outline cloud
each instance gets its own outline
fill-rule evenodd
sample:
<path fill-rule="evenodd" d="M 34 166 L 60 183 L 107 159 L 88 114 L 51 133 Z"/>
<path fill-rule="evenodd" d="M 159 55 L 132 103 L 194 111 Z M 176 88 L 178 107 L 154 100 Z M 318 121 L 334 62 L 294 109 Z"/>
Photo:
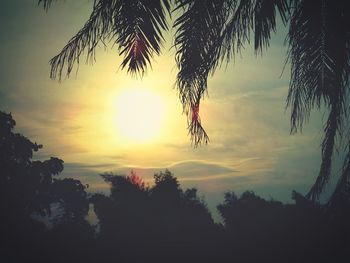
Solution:
<path fill-rule="evenodd" d="M 90 177 L 91 176 L 95 177 L 104 172 L 112 172 L 119 175 L 127 175 L 132 170 L 142 177 L 151 184 L 153 183 L 153 175 L 168 168 L 178 179 L 182 183 L 187 185 L 192 184 L 197 184 L 204 187 L 207 191 L 214 191 L 218 190 L 222 191 L 227 190 L 228 186 L 233 184 L 236 185 L 247 184 L 248 182 L 258 184 L 261 179 L 257 174 L 262 175 L 266 172 L 271 170 L 271 160 L 262 158 L 251 158 L 249 159 L 245 159 L 230 165 L 222 163 L 217 163 L 200 160 L 188 160 L 172 163 L 163 167 L 126 166 L 119 163 L 101 163 L 97 164 L 75 163 L 65 163 L 65 176 L 79 176 L 82 178 Z"/>
<path fill-rule="evenodd" d="M 182 161 L 170 164 L 168 168 L 176 174 L 179 174 L 179 180 L 206 180 L 215 178 L 218 176 L 223 176 L 233 172 L 236 172 L 235 169 L 224 164 L 216 163 L 211 163 L 206 161 L 198 160 L 185 160 L 187 161 Z"/>

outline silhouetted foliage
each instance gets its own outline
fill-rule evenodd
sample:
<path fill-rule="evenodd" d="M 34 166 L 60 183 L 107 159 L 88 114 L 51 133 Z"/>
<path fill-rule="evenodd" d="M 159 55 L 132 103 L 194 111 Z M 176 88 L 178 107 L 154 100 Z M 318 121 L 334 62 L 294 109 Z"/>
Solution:
<path fill-rule="evenodd" d="M 226 231 L 225 235 L 226 241 L 234 249 L 226 251 L 226 257 L 233 258 L 239 262 L 326 262 L 331 261 L 342 262 L 346 262 L 346 252 L 350 247 L 350 228 L 343 223 L 341 230 L 337 224 L 342 221 L 333 212 L 315 204 L 300 194 L 294 191 L 292 196 L 295 201 L 293 205 L 289 204 L 285 205 L 279 202 L 273 200 L 267 201 L 256 195 L 252 192 L 246 191 L 239 198 L 233 193 L 226 193 L 224 202 L 217 207 L 223 218 Z M 253 253 L 251 253 L 252 247 L 254 247 Z"/>
<path fill-rule="evenodd" d="M 59 226 L 61 235 L 66 230 L 66 237 L 61 244 L 65 244 L 67 240 L 71 240 L 73 233 L 63 226 L 64 221 L 66 225 L 75 220 L 79 219 L 81 226 L 83 221 L 88 224 L 84 218 L 87 212 L 87 201 L 85 189 L 79 181 L 71 179 L 54 179 L 63 169 L 63 161 L 54 157 L 44 161 L 37 160 L 33 160 L 33 153 L 39 150 L 42 146 L 32 142 L 21 134 L 14 133 L 13 129 L 16 124 L 11 115 L 0 111 L 0 209 L 1 213 L 0 222 L 0 239 L 2 246 L 2 251 L 1 256 L 5 262 L 21 262 L 26 261 L 31 258 L 38 260 L 47 260 L 52 256 L 50 252 L 55 251 L 48 244 L 52 240 L 48 238 L 47 229 L 44 224 L 33 219 L 33 215 L 50 216 L 52 211 L 52 205 L 58 203 L 64 214 L 55 219 L 55 225 Z M 79 231 L 79 236 L 83 233 Z"/>
<path fill-rule="evenodd" d="M 32 160 L 33 153 L 39 150 L 42 146 L 32 142 L 22 135 L 12 132 L 16 122 L 12 119 L 11 114 L 0 112 L 0 122 L 1 126 L 0 133 L 1 138 L 0 145 L 0 164 L 1 176 L 0 193 L 1 211 L 10 211 L 19 215 L 27 217 L 36 212 L 44 215 L 50 213 L 50 201 L 49 191 L 52 181 L 52 177 L 62 171 L 63 167 L 63 161 L 57 158 L 52 157 L 48 160 L 44 161 Z"/>
<path fill-rule="evenodd" d="M 166 257 L 168 253 L 173 253 L 178 250 L 183 250 L 191 254 L 197 248 L 214 233 L 215 225 L 205 204 L 197 196 L 196 189 L 189 189 L 183 192 L 176 178 L 169 170 L 154 175 L 154 185 L 146 188 L 142 180 L 133 172 L 130 176 L 125 176 L 109 174 L 102 174 L 103 179 L 111 185 L 111 193 L 109 197 L 99 194 L 94 195 L 91 200 L 99 220 L 100 230 L 98 238 L 102 242 L 105 256 L 111 255 L 112 247 L 116 245 L 121 249 L 120 255 L 125 261 L 142 259 L 146 256 L 157 262 Z M 139 251 L 136 255 L 131 252 L 135 250 Z M 155 247 L 159 248 L 155 254 Z"/>
<path fill-rule="evenodd" d="M 348 188 L 336 193 L 326 205 L 316 204 L 301 194 L 293 191 L 292 197 L 296 204 L 285 204 L 272 200 L 267 201 L 251 191 L 247 191 L 238 196 L 233 192 L 225 192 L 224 201 L 217 207 L 224 224 L 215 223 L 204 201 L 199 197 L 195 188 L 183 190 L 177 178 L 168 170 L 154 174 L 154 184 L 148 185 L 133 171 L 127 176 L 108 173 L 100 175 L 110 186 L 110 195 L 96 194 L 90 195 L 86 192 L 87 188 L 78 180 L 70 178 L 52 178 L 63 170 L 63 161 L 54 157 L 46 161 L 33 161 L 33 155 L 40 147 L 22 135 L 13 133 L 15 122 L 10 114 L 0 112 L 0 207 L 2 213 L 0 219 L 1 262 L 192 262 L 348 262 L 350 247 L 350 201 Z M 97 229 L 85 220 L 91 203 L 99 221 Z M 34 214 L 53 217 L 51 228 L 35 219 Z"/>

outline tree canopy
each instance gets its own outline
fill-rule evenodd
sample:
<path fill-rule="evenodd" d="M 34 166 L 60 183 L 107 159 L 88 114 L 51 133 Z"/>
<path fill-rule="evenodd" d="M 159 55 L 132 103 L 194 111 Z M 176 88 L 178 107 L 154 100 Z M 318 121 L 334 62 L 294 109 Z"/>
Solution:
<path fill-rule="evenodd" d="M 204 200 L 198 196 L 197 188 L 182 189 L 179 181 L 171 171 L 167 170 L 154 174 L 154 184 L 148 185 L 134 172 L 127 176 L 108 173 L 100 175 L 110 187 L 110 194 L 87 194 L 86 187 L 78 180 L 71 178 L 58 178 L 63 168 L 63 161 L 57 158 L 41 161 L 33 160 L 33 153 L 40 147 L 24 136 L 13 132 L 15 122 L 10 114 L 0 112 L 0 203 L 1 215 L 0 220 L 1 262 L 141 262 L 281 262 L 331 262 L 347 262 L 350 245 L 350 200 L 348 195 L 338 194 L 331 206 L 317 205 L 297 192 L 293 192 L 294 204 L 286 204 L 273 200 L 267 200 L 250 191 L 243 192 L 240 196 L 232 192 L 226 193 L 221 204 L 217 207 L 223 222 L 214 222 Z M 98 218 L 98 227 L 93 226 L 85 219 L 90 205 Z M 53 223 L 50 227 L 40 222 L 55 209 L 61 212 L 52 219 Z"/>

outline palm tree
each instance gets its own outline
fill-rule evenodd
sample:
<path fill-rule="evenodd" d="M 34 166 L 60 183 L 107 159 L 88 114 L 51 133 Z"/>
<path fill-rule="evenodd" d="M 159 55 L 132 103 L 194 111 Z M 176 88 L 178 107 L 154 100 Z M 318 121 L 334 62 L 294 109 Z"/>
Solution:
<path fill-rule="evenodd" d="M 350 3 L 346 0 L 333 1 L 329 0 L 115 0 L 95 0 L 93 10 L 90 17 L 84 26 L 68 43 L 57 56 L 51 59 L 51 78 L 61 80 L 62 75 L 69 76 L 74 66 L 78 63 L 83 51 L 87 50 L 87 60 L 94 60 L 96 47 L 99 42 L 112 41 L 118 46 L 120 55 L 124 56 L 121 68 L 127 67 L 129 73 L 142 75 L 148 67 L 154 54 L 159 55 L 161 45 L 164 40 L 162 32 L 168 29 L 168 17 L 176 13 L 173 25 L 176 29 L 174 41 L 178 71 L 176 85 L 183 108 L 188 120 L 188 128 L 192 143 L 197 146 L 210 140 L 202 125 L 199 113 L 200 103 L 207 90 L 207 78 L 224 62 L 228 63 L 241 48 L 254 37 L 255 54 L 261 53 L 268 47 L 271 33 L 276 31 L 276 21 L 278 15 L 285 26 L 289 27 L 287 36 L 288 50 L 286 62 L 291 64 L 291 77 L 287 105 L 291 110 L 291 133 L 297 132 L 308 119 L 312 109 L 328 108 L 328 117 L 324 127 L 324 136 L 322 144 L 322 161 L 318 178 L 306 196 L 313 200 L 318 199 L 330 177 L 333 157 L 337 142 L 342 145 L 341 149 L 347 154 L 335 193 L 341 193 L 350 178 L 350 143 L 347 122 L 350 58 Z M 54 0 L 38 0 L 47 10 Z"/>

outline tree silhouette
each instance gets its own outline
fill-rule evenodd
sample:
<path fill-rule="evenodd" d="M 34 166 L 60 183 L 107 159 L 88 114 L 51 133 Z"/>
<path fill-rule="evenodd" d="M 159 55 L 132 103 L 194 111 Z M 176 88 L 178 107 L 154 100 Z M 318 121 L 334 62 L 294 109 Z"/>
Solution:
<path fill-rule="evenodd" d="M 249 190 L 238 196 L 233 191 L 225 194 L 223 203 L 218 205 L 218 210 L 223 219 L 223 224 L 214 223 L 210 213 L 203 199 L 198 197 L 196 188 L 183 190 L 177 178 L 168 170 L 154 174 L 154 184 L 148 185 L 133 171 L 127 176 L 108 173 L 100 175 L 110 186 L 110 195 L 96 194 L 89 196 L 80 181 L 70 178 L 61 179 L 56 176 L 63 168 L 63 160 L 52 158 L 46 161 L 33 161 L 33 153 L 41 147 L 19 134 L 13 132 L 15 122 L 10 114 L 0 112 L 0 208 L 2 213 L 0 219 L 1 262 L 183 262 L 342 262 L 347 262 L 350 245 L 350 201 L 346 191 L 338 192 L 327 205 L 317 204 L 295 191 L 291 194 L 296 204 L 285 204 L 272 200 L 267 201 Z M 57 207 L 61 212 L 54 218 L 53 225 L 49 228 L 34 219 L 33 214 L 48 215 Z M 99 220 L 99 232 L 95 230 L 85 219 L 89 208 L 90 201 Z"/>
<path fill-rule="evenodd" d="M 63 160 L 53 157 L 46 161 L 33 160 L 33 153 L 39 150 L 42 146 L 32 142 L 22 135 L 12 132 L 16 123 L 10 114 L 0 112 L 0 208 L 1 212 L 0 223 L 0 241 L 2 245 L 0 260 L 7 262 L 20 262 L 31 259 L 47 261 L 55 254 L 57 258 L 67 259 L 67 255 L 61 253 L 61 249 L 69 250 L 69 243 L 81 242 L 85 244 L 82 248 L 87 249 L 87 244 L 93 239 L 94 231 L 85 219 L 88 209 L 88 201 L 84 186 L 77 180 L 67 178 L 63 179 L 54 178 L 63 170 Z M 53 209 L 59 208 L 61 212 L 54 220 L 54 226 L 51 232 L 47 234 L 47 229 L 44 224 L 35 220 L 33 216 L 50 216 Z M 82 256 L 83 251 L 75 247 L 74 254 Z"/>
<path fill-rule="evenodd" d="M 139 0 L 96 0 L 90 17 L 84 26 L 68 43 L 59 54 L 51 60 L 51 78 L 62 77 L 64 68 L 68 67 L 65 75 L 69 76 L 75 64 L 78 64 L 83 50 L 87 51 L 87 60 L 94 60 L 96 46 L 102 41 L 109 40 L 115 43 L 124 57 L 121 68 L 128 66 L 128 73 L 142 75 L 150 64 L 153 54 L 159 55 L 163 37 L 162 32 L 168 29 L 167 14 L 176 13 L 176 18 L 172 26 L 176 28 L 174 42 L 178 71 L 176 85 L 183 108 L 188 118 L 188 127 L 192 142 L 197 146 L 210 140 L 202 125 L 199 113 L 201 100 L 207 90 L 207 78 L 224 61 L 228 62 L 254 37 L 255 54 L 262 53 L 269 45 L 271 33 L 276 31 L 277 15 L 288 28 L 287 42 L 289 46 L 287 60 L 291 65 L 291 77 L 287 105 L 291 110 L 291 132 L 297 132 L 308 118 L 312 109 L 319 109 L 324 105 L 328 111 L 328 118 L 324 127 L 324 138 L 322 144 L 322 162 L 318 176 L 307 196 L 313 200 L 317 200 L 328 181 L 331 173 L 332 158 L 337 138 L 341 141 L 344 134 L 345 143 L 343 149 L 347 154 L 336 192 L 344 191 L 349 180 L 350 147 L 345 124 L 348 120 L 346 113 L 348 109 L 347 99 L 350 59 L 350 5 L 348 0 L 333 1 L 329 0 L 178 0 L 163 0 L 153 1 Z M 54 0 L 38 0 L 47 9 Z"/>
<path fill-rule="evenodd" d="M 133 171 L 130 176 L 115 175 L 110 173 L 101 175 L 111 186 L 111 192 L 109 197 L 96 193 L 91 199 L 96 213 L 99 219 L 100 231 L 98 236 L 104 256 L 112 257 L 113 246 L 120 249 L 119 255 L 123 260 L 134 262 L 148 258 L 155 262 L 161 262 L 166 259 L 172 254 L 172 260 L 176 258 L 180 259 L 184 256 L 196 256 L 204 259 L 203 255 L 207 255 L 210 247 L 217 239 L 215 225 L 203 200 L 197 198 L 197 189 L 188 189 L 183 192 L 176 178 L 169 170 L 154 174 L 154 185 L 150 187 L 140 187 L 141 178 Z M 204 252 L 199 251 L 205 247 L 209 249 Z M 138 178 L 137 183 L 129 178 Z M 136 249 L 138 253 L 134 254 Z"/>
<path fill-rule="evenodd" d="M 330 260 L 334 260 L 338 262 L 346 262 L 346 255 L 343 253 L 349 248 L 349 229 L 343 222 L 346 217 L 335 217 L 334 213 L 315 203 L 294 191 L 292 196 L 296 204 L 285 204 L 272 200 L 268 201 L 256 195 L 254 192 L 246 191 L 239 197 L 232 192 L 226 192 L 224 202 L 217 207 L 224 220 L 225 232 L 224 234 L 226 242 L 230 244 L 225 251 L 226 256 L 240 262 L 326 262 Z M 349 211 L 349 202 L 347 207 L 344 211 Z"/>
<path fill-rule="evenodd" d="M 42 146 L 32 142 L 22 135 L 12 131 L 16 123 L 12 118 L 11 114 L 0 112 L 0 167 L 1 173 L 0 194 L 1 210 L 14 212 L 23 217 L 28 217 L 34 212 L 45 215 L 50 213 L 50 204 L 52 200 L 50 194 L 50 188 L 53 181 L 53 177 L 63 170 L 63 161 L 57 158 L 53 157 L 46 161 L 32 160 L 33 153 L 39 150 Z"/>

